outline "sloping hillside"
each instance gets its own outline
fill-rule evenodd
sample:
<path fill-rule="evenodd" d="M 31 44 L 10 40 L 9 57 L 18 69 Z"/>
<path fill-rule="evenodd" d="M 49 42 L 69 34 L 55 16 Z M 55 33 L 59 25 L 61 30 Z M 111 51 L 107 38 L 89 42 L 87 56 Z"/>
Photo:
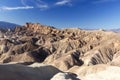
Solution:
<path fill-rule="evenodd" d="M 116 75 L 120 75 L 120 67 L 119 69 L 120 64 L 119 59 L 120 61 L 120 34 L 115 32 L 100 30 L 82 30 L 77 28 L 73 28 L 63 29 L 62 30 L 52 27 L 43 25 L 36 23 L 26 23 L 24 26 L 20 27 L 16 27 L 14 31 L 13 32 L 9 32 L 8 35 L 5 35 L 9 37 L 7 37 L 3 37 L 0 41 L 0 64 L 17 62 L 17 64 L 26 65 L 30 65 L 34 63 L 51 65 L 64 72 L 69 72 L 67 73 L 59 73 L 55 75 L 52 79 L 53 80 L 60 80 L 58 79 L 68 80 L 70 80 L 65 77 L 68 76 L 72 76 L 76 77 L 77 74 L 79 76 L 75 79 L 69 79 L 71 80 L 80 80 L 78 79 L 84 80 L 88 80 L 93 79 L 90 77 L 94 77 L 93 80 L 114 80 L 118 79 L 119 80 L 120 78 L 120 77 Z M 39 67 L 36 64 L 35 67 Z M 29 72 L 25 74 L 28 75 Z M 19 71 L 19 73 L 23 73 L 21 72 Z M 106 76 L 102 75 L 105 74 Z M 115 71 L 119 70 L 118 71 L 118 72 Z M 9 34 L 10 33 L 10 38 Z M 35 70 L 30 70 L 33 71 Z"/>
<path fill-rule="evenodd" d="M 18 24 L 10 23 L 11 22 L 0 21 L 0 28 L 7 29 L 13 29 L 17 26 L 20 26 Z"/>

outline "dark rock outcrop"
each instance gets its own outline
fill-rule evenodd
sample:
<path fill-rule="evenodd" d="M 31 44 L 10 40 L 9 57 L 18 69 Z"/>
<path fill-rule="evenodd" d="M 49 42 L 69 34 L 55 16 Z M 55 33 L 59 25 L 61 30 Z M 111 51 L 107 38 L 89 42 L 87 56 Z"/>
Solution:
<path fill-rule="evenodd" d="M 5 65 L 0 65 L 0 80 L 39 80 L 37 79 L 42 80 L 49 80 L 56 74 L 60 72 L 61 72 L 61 71 L 54 67 L 49 65 L 39 64 L 33 64 L 30 66 L 26 66 L 18 64 L 3 64 Z M 38 67 L 35 67 L 36 66 Z"/>

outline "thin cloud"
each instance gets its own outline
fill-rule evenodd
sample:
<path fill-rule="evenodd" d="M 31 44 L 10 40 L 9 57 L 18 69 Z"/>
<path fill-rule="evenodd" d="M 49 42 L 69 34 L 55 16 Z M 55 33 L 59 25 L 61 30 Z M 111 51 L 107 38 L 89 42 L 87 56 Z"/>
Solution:
<path fill-rule="evenodd" d="M 63 1 L 59 1 L 54 4 L 60 6 L 65 5 L 72 5 L 71 2 L 71 0 L 61 0 Z"/>
<path fill-rule="evenodd" d="M 116 1 L 118 0 L 97 0 L 95 1 L 91 2 L 95 4 L 99 3 L 103 3 Z"/>
<path fill-rule="evenodd" d="M 29 9 L 33 9 L 35 7 L 31 6 L 22 6 L 14 7 L 2 6 L 4 7 L 0 7 L 0 10 L 9 10 L 7 11 L 14 10 L 20 10 Z"/>
<path fill-rule="evenodd" d="M 42 0 L 20 0 L 21 6 L 17 6 L 15 7 L 11 6 L 7 6 L 6 4 L 6 6 L 2 6 L 0 7 L 0 11 L 3 10 L 9 11 L 16 10 L 21 10 L 34 9 L 36 8 L 41 10 L 45 10 L 53 7 L 67 5 L 68 6 L 72 6 L 72 0 L 63 0 L 56 2 L 52 2 L 54 3 L 50 5 L 46 2 Z"/>
<path fill-rule="evenodd" d="M 48 7 L 48 5 L 38 5 L 38 8 L 43 9 L 47 9 Z"/>
<path fill-rule="evenodd" d="M 0 7 L 0 10 L 12 11 L 13 10 L 25 10 L 30 9 L 39 8 L 40 10 L 44 10 L 50 7 L 46 4 L 48 3 L 46 3 L 41 0 L 21 0 L 21 2 L 22 6 L 10 7 L 12 6 L 6 6 Z M 27 4 L 30 2 L 32 2 L 32 5 Z"/>
<path fill-rule="evenodd" d="M 33 8 L 40 8 L 41 10 L 49 8 L 48 4 L 41 0 L 21 0 L 22 5 L 27 6 L 32 6 L 27 3 L 31 2 L 33 4 L 31 5 L 35 7 Z"/>
<path fill-rule="evenodd" d="M 41 0 L 36 0 L 35 3 L 36 6 L 41 9 L 45 9 L 49 8 L 48 4 L 44 2 Z"/>

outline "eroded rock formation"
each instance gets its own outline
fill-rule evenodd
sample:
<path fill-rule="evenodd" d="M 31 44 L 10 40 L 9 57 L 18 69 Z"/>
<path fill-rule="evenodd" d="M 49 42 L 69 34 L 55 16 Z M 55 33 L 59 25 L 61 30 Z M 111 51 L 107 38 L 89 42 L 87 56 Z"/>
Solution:
<path fill-rule="evenodd" d="M 15 28 L 13 32 L 7 33 L 9 32 L 3 33 L 2 32 L 3 37 L 0 38 L 0 62 L 1 64 L 6 63 L 16 62 L 21 64 L 21 63 L 25 65 L 29 65 L 36 62 L 47 64 L 51 65 L 61 70 L 62 71 L 66 71 L 70 72 L 75 73 L 79 76 L 78 77 L 84 80 L 88 80 L 86 76 L 91 79 L 90 76 L 94 77 L 96 72 L 99 76 L 103 76 L 98 72 L 103 71 L 105 74 L 111 72 L 106 68 L 111 67 L 109 68 L 119 69 L 120 64 L 119 60 L 120 50 L 120 34 L 118 33 L 110 32 L 102 30 L 82 30 L 78 28 L 62 29 L 62 30 L 52 27 L 35 23 L 26 23 L 26 25 L 18 27 Z M 70 75 L 64 73 L 60 73 L 55 76 L 54 76 L 52 80 L 56 80 L 56 76 L 59 77 L 63 78 L 67 80 L 65 77 Z M 92 73 L 94 74 L 89 76 L 89 75 L 86 73 Z M 75 80 L 73 79 L 69 78 L 71 79 L 69 80 Z M 112 78 L 114 79 L 112 80 L 116 79 L 118 78 Z M 92 70 L 95 69 L 96 71 Z M 96 78 L 92 79 L 95 80 L 95 79 Z M 104 79 L 107 80 L 107 78 Z M 117 67 L 112 67 L 115 66 Z"/>

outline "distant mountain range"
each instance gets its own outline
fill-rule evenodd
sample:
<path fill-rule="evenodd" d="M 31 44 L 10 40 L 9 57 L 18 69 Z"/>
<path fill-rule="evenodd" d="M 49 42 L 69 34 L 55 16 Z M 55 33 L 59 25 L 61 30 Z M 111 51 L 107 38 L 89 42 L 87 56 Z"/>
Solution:
<path fill-rule="evenodd" d="M 0 21 L 0 28 L 3 29 L 13 29 L 17 26 L 21 26 L 20 25 L 13 23 L 2 21 Z M 116 29 L 112 29 L 106 31 L 120 32 L 120 28 Z M 92 29 L 90 30 L 95 30 L 93 29 Z M 85 30 L 86 30 L 86 29 L 85 28 Z M 88 30 L 89 30 L 89 29 L 88 28 Z"/>
<path fill-rule="evenodd" d="M 120 32 L 120 28 L 116 29 L 111 29 L 110 31 L 116 32 Z"/>
<path fill-rule="evenodd" d="M 20 25 L 13 23 L 2 21 L 0 21 L 0 28 L 5 29 L 13 29 L 17 26 L 21 26 Z"/>

